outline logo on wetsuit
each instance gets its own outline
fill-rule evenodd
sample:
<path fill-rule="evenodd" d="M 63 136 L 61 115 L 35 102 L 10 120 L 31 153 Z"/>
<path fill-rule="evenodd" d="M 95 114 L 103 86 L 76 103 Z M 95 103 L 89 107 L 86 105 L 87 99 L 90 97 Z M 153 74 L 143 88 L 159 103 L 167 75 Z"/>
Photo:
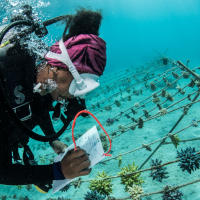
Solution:
<path fill-rule="evenodd" d="M 25 99 L 25 95 L 22 93 L 23 87 L 21 85 L 17 85 L 14 90 L 14 95 L 18 98 L 15 98 L 15 102 L 18 104 L 20 104 L 24 103 Z"/>

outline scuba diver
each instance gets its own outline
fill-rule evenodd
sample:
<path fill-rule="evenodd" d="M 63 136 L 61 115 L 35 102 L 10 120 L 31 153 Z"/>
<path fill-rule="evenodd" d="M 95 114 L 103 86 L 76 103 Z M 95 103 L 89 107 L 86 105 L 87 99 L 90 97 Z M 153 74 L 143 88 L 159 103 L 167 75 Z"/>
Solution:
<path fill-rule="evenodd" d="M 11 185 L 19 185 L 34 184 L 40 192 L 47 192 L 52 186 L 52 180 L 72 179 L 79 176 L 87 175 L 91 172 L 88 154 L 82 149 L 72 150 L 67 153 L 61 162 L 54 163 L 49 165 L 38 165 L 28 144 L 30 138 L 44 142 L 49 142 L 56 153 L 62 153 L 67 146 L 59 140 L 59 136 L 64 132 L 77 113 L 86 108 L 84 97 L 85 95 L 99 86 L 98 78 L 102 75 L 106 64 L 106 43 L 98 35 L 102 17 L 100 12 L 82 9 L 78 10 L 76 14 L 62 16 L 46 21 L 41 24 L 35 22 L 32 16 L 32 8 L 28 5 L 24 5 L 23 15 L 19 16 L 13 17 L 10 25 L 4 27 L 0 34 L 0 125 L 1 129 L 0 136 L 0 184 Z M 50 51 L 45 56 L 42 62 L 36 67 L 36 59 L 19 41 L 28 35 L 33 32 L 40 37 L 45 36 L 48 32 L 45 27 L 62 20 L 66 20 L 66 26 L 61 40 L 50 47 Z M 60 118 L 63 122 L 63 127 L 56 133 L 54 129 L 49 115 L 49 111 L 54 111 L 52 118 L 55 119 Z M 11 34 L 7 39 L 8 32 L 13 28 L 25 27 L 29 27 L 16 34 Z M 32 130 L 36 125 L 40 126 L 45 136 L 34 133 Z M 65 116 L 60 112 L 63 105 L 65 109 Z M 53 101 L 59 101 L 55 107 L 51 106 Z M 20 155 L 19 148 L 23 148 L 23 154 Z M 87 113 L 80 116 L 86 117 Z"/>

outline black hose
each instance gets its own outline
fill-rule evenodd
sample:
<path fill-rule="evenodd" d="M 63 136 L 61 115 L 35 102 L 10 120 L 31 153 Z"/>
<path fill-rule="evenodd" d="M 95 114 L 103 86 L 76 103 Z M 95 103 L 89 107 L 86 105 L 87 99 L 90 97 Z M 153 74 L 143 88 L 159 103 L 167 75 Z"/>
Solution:
<path fill-rule="evenodd" d="M 59 16 L 49 20 L 44 21 L 43 24 L 44 26 L 48 26 L 55 23 L 59 21 L 61 21 L 68 18 L 70 15 L 62 15 L 64 16 Z"/>
<path fill-rule="evenodd" d="M 20 20 L 15 22 L 14 22 L 10 24 L 3 29 L 0 34 L 0 45 L 2 42 L 4 37 L 9 30 L 16 26 L 21 25 L 30 26 L 34 26 L 33 21 L 29 20 Z M 62 20 L 66 19 L 71 15 L 64 15 L 62 16 L 56 17 L 52 19 L 44 21 L 43 24 L 44 26 L 48 26 L 52 24 Z M 32 32 L 35 30 L 33 29 L 31 32 Z M 27 33 L 26 33 L 24 34 L 29 34 Z"/>
<path fill-rule="evenodd" d="M 50 136 L 45 136 L 39 135 L 35 133 L 31 130 L 24 124 L 20 121 L 20 120 L 16 115 L 9 104 L 7 97 L 6 99 L 6 94 L 5 94 L 2 81 L 2 76 L 0 79 L 0 90 L 1 96 L 2 96 L 4 100 L 4 104 L 6 112 L 8 113 L 11 118 L 16 124 L 19 128 L 21 128 L 24 133 L 33 139 L 38 141 L 45 142 L 49 142 L 54 140 L 61 136 L 63 133 L 67 128 L 72 120 L 73 119 L 67 118 L 63 126 L 57 133 Z"/>
<path fill-rule="evenodd" d="M 2 42 L 4 37 L 9 30 L 16 26 L 21 25 L 29 26 L 33 26 L 33 22 L 29 20 L 20 20 L 15 22 L 14 22 L 10 24 L 3 29 L 0 34 L 0 45 Z"/>

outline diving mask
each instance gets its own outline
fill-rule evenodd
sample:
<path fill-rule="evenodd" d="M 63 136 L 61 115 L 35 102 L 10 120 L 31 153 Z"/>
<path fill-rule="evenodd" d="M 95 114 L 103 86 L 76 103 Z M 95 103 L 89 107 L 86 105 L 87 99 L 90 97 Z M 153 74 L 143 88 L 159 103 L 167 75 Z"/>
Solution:
<path fill-rule="evenodd" d="M 68 68 L 72 75 L 74 79 L 71 83 L 69 89 L 69 93 L 75 97 L 79 97 L 82 98 L 88 93 L 99 87 L 100 83 L 99 82 L 99 76 L 93 74 L 87 73 L 79 74 L 76 68 L 72 62 L 70 58 L 62 38 L 59 42 L 59 47 L 61 51 L 61 54 L 58 54 L 50 51 L 47 53 L 45 57 L 46 57 L 57 60 L 65 64 Z"/>

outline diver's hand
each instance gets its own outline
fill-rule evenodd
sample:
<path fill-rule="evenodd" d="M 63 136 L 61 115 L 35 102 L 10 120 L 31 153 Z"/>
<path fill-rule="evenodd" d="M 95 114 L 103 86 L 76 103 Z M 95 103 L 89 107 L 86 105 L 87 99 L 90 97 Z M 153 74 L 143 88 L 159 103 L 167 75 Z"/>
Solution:
<path fill-rule="evenodd" d="M 71 150 L 66 154 L 61 162 L 61 168 L 62 172 L 66 179 L 72 179 L 77 177 L 80 176 L 88 175 L 91 171 L 91 169 L 89 169 L 90 163 L 89 157 L 88 157 L 87 153 L 83 150 L 81 150 L 78 146 L 76 151 L 74 151 L 74 149 Z"/>
<path fill-rule="evenodd" d="M 53 149 L 55 152 L 55 153 L 59 154 L 64 152 L 67 147 L 67 145 L 62 142 L 58 140 L 56 140 L 52 142 L 51 145 Z"/>

